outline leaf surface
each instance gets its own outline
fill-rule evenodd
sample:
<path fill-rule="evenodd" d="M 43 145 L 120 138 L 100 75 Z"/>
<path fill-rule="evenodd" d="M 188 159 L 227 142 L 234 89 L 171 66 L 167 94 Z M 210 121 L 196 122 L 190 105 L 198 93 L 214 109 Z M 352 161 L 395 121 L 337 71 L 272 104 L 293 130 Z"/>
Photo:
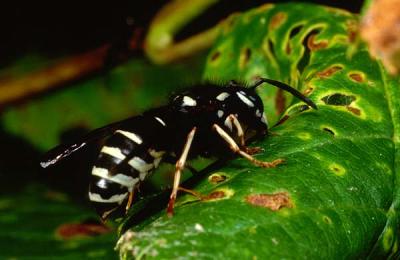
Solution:
<path fill-rule="evenodd" d="M 220 38 L 210 52 L 204 74 L 205 78 L 254 80 L 257 75 L 280 80 L 295 86 L 318 104 L 318 110 L 303 110 L 304 104 L 278 93 L 271 87 L 260 88 L 270 121 L 276 122 L 284 108 L 289 105 L 281 118 L 287 119 L 271 129 L 274 134 L 253 145 L 262 147 L 265 151 L 255 156 L 259 159 L 269 161 L 279 158 L 285 159 L 286 163 L 273 169 L 258 168 L 241 158 L 230 161 L 222 167 L 206 174 L 200 182 L 190 187 L 201 193 L 210 195 L 209 199 L 200 201 L 190 195 L 184 195 L 178 200 L 174 217 L 169 219 L 163 211 L 143 224 L 132 227 L 121 238 L 118 245 L 122 258 L 148 258 L 271 259 L 294 258 L 329 259 L 386 256 L 396 253 L 398 246 L 398 197 L 397 178 L 399 163 L 399 93 L 398 80 L 388 76 L 378 61 L 371 59 L 365 46 L 360 45 L 350 58 L 346 53 L 352 45 L 357 17 L 344 11 L 316 5 L 293 3 L 278 5 L 267 5 L 233 17 L 230 23 L 223 27 Z M 213 181 L 213 176 L 225 176 L 219 181 Z"/>

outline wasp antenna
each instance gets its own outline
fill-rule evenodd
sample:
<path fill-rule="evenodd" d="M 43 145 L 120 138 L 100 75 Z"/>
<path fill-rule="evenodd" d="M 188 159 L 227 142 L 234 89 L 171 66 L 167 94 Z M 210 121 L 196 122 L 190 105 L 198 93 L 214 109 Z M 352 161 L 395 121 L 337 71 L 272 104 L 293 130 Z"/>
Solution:
<path fill-rule="evenodd" d="M 249 88 L 254 90 L 259 86 L 264 83 L 269 83 L 269 84 L 286 91 L 290 93 L 294 96 L 298 98 L 303 101 L 314 109 L 318 109 L 316 105 L 312 100 L 305 96 L 297 90 L 294 88 L 286 84 L 279 81 L 274 80 L 265 78 L 260 78 L 254 83 L 255 84 Z"/>

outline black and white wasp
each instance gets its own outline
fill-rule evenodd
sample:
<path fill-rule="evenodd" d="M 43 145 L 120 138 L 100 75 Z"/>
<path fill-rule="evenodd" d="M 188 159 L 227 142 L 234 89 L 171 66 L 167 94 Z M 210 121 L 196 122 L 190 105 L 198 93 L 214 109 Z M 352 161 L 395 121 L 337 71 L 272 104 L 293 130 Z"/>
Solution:
<path fill-rule="evenodd" d="M 249 141 L 265 136 L 268 132 L 268 125 L 264 112 L 264 107 L 261 99 L 256 92 L 256 88 L 263 83 L 268 83 L 289 92 L 316 110 L 316 105 L 309 99 L 293 88 L 281 82 L 264 78 L 260 78 L 250 87 L 243 86 L 234 81 L 230 81 L 226 86 L 219 86 L 209 83 L 199 85 L 173 96 L 167 105 L 147 111 L 141 115 L 108 125 L 91 132 L 80 141 L 68 146 L 60 146 L 50 151 L 40 165 L 45 168 L 72 154 L 93 141 L 106 138 L 105 142 L 92 169 L 88 197 L 103 220 L 107 218 L 113 211 L 123 208 L 129 210 L 135 190 L 166 157 L 175 157 L 176 167 L 173 186 L 167 210 L 168 214 L 172 215 L 174 204 L 179 188 L 181 173 L 185 166 L 186 160 L 199 156 L 225 158 L 237 154 L 262 167 L 274 167 L 283 162 L 282 158 L 269 162 L 264 162 L 256 159 L 251 155 L 258 149 L 250 149 L 245 146 Z"/>

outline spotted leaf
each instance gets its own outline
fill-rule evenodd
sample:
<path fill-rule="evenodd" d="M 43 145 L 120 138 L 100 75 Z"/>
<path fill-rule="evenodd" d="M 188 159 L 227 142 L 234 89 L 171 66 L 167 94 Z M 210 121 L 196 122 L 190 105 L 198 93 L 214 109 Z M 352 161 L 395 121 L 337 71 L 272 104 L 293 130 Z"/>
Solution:
<path fill-rule="evenodd" d="M 254 145 L 264 149 L 255 157 L 267 161 L 282 158 L 286 163 L 271 169 L 260 168 L 241 158 L 230 161 L 222 167 L 205 174 L 199 182 L 182 184 L 187 188 L 192 188 L 203 194 L 219 194 L 206 200 L 184 194 L 178 201 L 174 218 L 170 218 L 162 211 L 152 219 L 133 227 L 125 223 L 124 228 L 130 228 L 121 236 L 118 247 L 123 258 L 141 257 L 152 258 L 274 259 L 291 258 L 331 259 L 344 258 L 387 257 L 397 255 L 399 229 L 398 211 L 400 194 L 398 189 L 400 112 L 398 80 L 389 76 L 378 61 L 372 60 L 365 45 L 360 45 L 350 59 L 346 54 L 353 45 L 356 16 L 345 11 L 316 5 L 294 3 L 277 5 L 266 5 L 234 17 L 222 29 L 221 35 L 210 52 L 204 74 L 205 78 L 241 78 L 249 82 L 259 76 L 281 80 L 295 86 L 318 105 L 318 110 L 309 109 L 297 100 L 291 100 L 269 87 L 260 89 L 270 120 L 280 122 L 270 130 L 274 133 Z"/>

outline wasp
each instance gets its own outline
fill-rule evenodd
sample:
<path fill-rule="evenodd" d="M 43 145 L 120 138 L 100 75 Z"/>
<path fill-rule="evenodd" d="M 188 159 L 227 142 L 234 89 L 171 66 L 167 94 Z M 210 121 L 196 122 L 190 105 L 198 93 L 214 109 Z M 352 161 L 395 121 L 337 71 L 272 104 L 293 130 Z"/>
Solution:
<path fill-rule="evenodd" d="M 234 154 L 241 156 L 258 166 L 268 168 L 274 167 L 283 162 L 282 158 L 270 162 L 260 161 L 252 156 L 258 149 L 245 147 L 253 140 L 261 138 L 268 134 L 268 125 L 262 100 L 256 92 L 256 88 L 264 83 L 268 83 L 283 90 L 287 91 L 313 108 L 317 109 L 316 105 L 309 99 L 295 89 L 281 82 L 265 78 L 259 78 L 253 85 L 247 87 L 234 81 L 222 86 L 211 83 L 203 83 L 172 96 L 167 104 L 158 108 L 149 110 L 140 115 L 123 120 L 92 131 L 81 140 L 70 145 L 57 147 L 49 152 L 41 163 L 42 168 L 47 168 L 81 149 L 95 140 L 106 139 L 92 168 L 88 196 L 102 219 L 106 220 L 113 211 L 125 208 L 126 211 L 131 207 L 134 193 L 166 157 L 173 158 L 176 163 L 173 184 L 167 209 L 168 215 L 172 215 L 175 201 L 178 193 L 181 176 L 187 160 L 200 156 L 206 157 L 225 158 Z"/>

